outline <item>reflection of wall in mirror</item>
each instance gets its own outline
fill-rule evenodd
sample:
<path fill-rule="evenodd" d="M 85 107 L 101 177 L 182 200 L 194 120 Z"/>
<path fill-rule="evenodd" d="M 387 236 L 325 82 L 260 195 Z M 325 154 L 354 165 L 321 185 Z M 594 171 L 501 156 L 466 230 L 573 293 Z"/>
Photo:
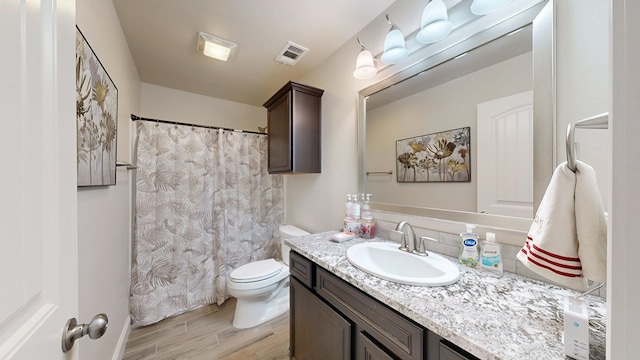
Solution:
<path fill-rule="evenodd" d="M 532 53 L 529 52 L 400 100 L 367 112 L 366 145 L 366 171 L 372 172 L 394 170 L 394 175 L 367 175 L 367 192 L 373 194 L 373 198 L 379 202 L 453 210 L 476 212 L 476 159 L 472 156 L 476 153 L 476 104 L 513 94 L 531 90 L 533 86 L 532 63 Z M 471 126 L 471 166 L 472 174 L 470 183 L 397 183 L 395 171 L 396 140 L 463 127 Z"/>

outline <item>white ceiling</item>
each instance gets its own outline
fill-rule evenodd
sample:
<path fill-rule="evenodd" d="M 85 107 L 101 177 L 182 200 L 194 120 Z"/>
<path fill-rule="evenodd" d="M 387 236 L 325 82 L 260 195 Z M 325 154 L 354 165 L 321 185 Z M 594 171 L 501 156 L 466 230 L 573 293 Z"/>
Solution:
<path fill-rule="evenodd" d="M 299 79 L 316 67 L 392 4 L 395 0 L 202 0 L 113 0 L 120 22 L 142 82 L 252 105 L 261 106 L 266 100 L 289 80 Z M 224 62 L 207 57 L 196 51 L 198 32 L 204 32 L 238 44 L 235 56 L 230 61 Z M 273 60 L 289 40 L 311 50 L 294 67 Z"/>

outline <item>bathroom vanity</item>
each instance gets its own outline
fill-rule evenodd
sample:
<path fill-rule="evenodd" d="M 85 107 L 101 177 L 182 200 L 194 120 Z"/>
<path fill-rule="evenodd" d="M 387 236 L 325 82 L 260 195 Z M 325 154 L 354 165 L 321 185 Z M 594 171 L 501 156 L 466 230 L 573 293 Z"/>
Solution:
<path fill-rule="evenodd" d="M 290 317 L 291 321 L 291 357 L 297 359 L 315 359 L 319 353 L 328 359 L 351 359 L 352 354 L 358 359 L 455 359 L 477 359 L 434 333 L 405 317 L 295 252 L 291 251 L 290 255 L 291 287 L 290 293 L 291 297 Z"/>
<path fill-rule="evenodd" d="M 566 295 L 578 295 L 574 291 L 507 273 L 502 278 L 491 278 L 474 269 L 461 268 L 461 279 L 455 284 L 439 287 L 423 287 L 403 285 L 377 278 L 353 267 L 344 255 L 350 246 L 367 241 L 387 241 L 379 238 L 371 240 L 355 239 L 341 244 L 328 241 L 333 231 L 293 238 L 286 241 L 292 250 L 290 257 L 291 287 L 291 330 L 290 347 L 292 359 L 451 359 L 563 359 L 562 322 L 556 320 L 556 312 Z M 590 359 L 605 359 L 605 334 L 591 329 Z M 602 298 L 586 296 L 592 316 L 604 320 L 605 304 Z"/>

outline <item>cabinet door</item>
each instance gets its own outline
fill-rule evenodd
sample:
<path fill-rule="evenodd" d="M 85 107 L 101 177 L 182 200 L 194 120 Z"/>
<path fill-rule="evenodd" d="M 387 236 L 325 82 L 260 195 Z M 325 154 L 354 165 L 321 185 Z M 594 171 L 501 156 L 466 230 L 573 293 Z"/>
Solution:
<path fill-rule="evenodd" d="M 292 138 L 291 107 L 291 93 L 287 92 L 268 109 L 268 169 L 269 173 L 287 172 L 293 170 L 292 155 Z"/>
<path fill-rule="evenodd" d="M 327 359 L 338 360 L 351 358 L 351 339 L 352 325 L 339 314 L 319 299 L 295 278 L 291 278 L 290 295 L 290 342 L 291 358 L 297 360 L 323 360 Z"/>

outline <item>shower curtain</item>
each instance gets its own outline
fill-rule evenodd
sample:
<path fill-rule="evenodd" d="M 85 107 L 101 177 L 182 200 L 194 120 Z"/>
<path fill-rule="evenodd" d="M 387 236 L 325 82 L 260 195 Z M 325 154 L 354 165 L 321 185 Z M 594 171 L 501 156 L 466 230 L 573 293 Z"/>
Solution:
<path fill-rule="evenodd" d="M 137 130 L 137 162 L 135 235 L 133 249 L 131 295 L 131 318 L 134 326 L 148 325 L 199 306 L 215 302 L 221 304 L 228 296 L 226 285 L 229 273 L 237 267 L 252 261 L 280 256 L 278 227 L 284 221 L 283 186 L 283 175 L 268 175 L 267 170 L 267 140 L 265 135 L 152 122 L 140 120 L 135 122 Z"/>

